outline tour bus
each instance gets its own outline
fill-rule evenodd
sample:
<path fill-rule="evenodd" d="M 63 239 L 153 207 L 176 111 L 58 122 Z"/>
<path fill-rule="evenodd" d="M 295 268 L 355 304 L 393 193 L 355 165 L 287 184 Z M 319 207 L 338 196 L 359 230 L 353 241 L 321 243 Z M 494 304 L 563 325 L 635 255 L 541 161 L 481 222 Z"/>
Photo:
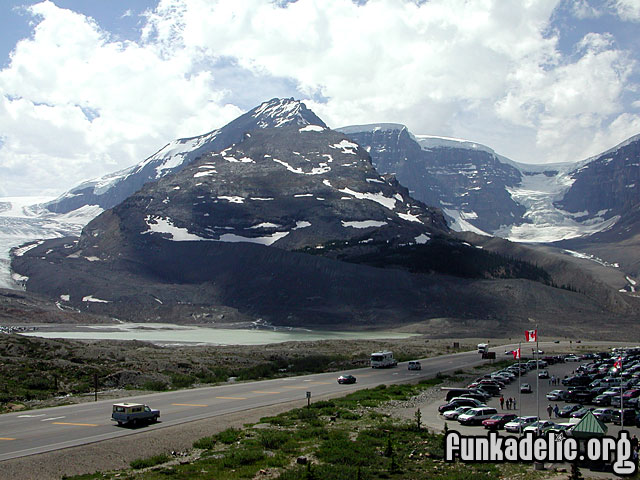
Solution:
<path fill-rule="evenodd" d="M 383 351 L 379 352 L 375 352 L 371 354 L 371 368 L 381 368 L 392 367 L 397 365 L 397 361 L 395 360 L 391 351 Z"/>

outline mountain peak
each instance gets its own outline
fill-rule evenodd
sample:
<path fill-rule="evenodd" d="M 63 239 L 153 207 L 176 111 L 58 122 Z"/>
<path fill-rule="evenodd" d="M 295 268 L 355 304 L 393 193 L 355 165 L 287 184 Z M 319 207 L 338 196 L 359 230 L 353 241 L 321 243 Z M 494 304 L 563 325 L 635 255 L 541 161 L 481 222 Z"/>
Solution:
<path fill-rule="evenodd" d="M 263 103 L 249 112 L 248 115 L 256 119 L 256 123 L 259 128 L 280 127 L 288 125 L 298 125 L 302 126 L 309 125 L 317 125 L 327 129 L 326 124 L 310 110 L 306 106 L 303 102 L 290 98 L 283 99 L 279 98 L 274 98 Z"/>

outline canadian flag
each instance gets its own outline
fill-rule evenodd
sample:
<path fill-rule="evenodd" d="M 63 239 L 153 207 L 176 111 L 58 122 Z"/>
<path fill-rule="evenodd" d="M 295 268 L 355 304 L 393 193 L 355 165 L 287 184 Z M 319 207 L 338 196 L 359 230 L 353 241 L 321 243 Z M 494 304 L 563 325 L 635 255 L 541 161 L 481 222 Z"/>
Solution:
<path fill-rule="evenodd" d="M 525 333 L 525 340 L 528 342 L 536 342 L 537 340 L 537 329 L 533 329 L 535 330 L 526 330 Z"/>
<path fill-rule="evenodd" d="M 622 367 L 622 359 L 623 358 L 619 357 L 618 358 L 614 364 L 614 368 L 619 369 L 623 368 Z"/>
<path fill-rule="evenodd" d="M 521 358 L 521 352 L 520 348 L 519 348 L 512 351 L 513 357 L 514 359 L 518 359 Z"/>

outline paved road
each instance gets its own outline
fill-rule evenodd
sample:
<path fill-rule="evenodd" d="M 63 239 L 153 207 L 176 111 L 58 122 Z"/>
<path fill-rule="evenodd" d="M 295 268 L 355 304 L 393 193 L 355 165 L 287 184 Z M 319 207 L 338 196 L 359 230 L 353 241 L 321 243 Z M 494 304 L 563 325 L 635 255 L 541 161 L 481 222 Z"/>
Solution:
<path fill-rule="evenodd" d="M 380 384 L 404 383 L 432 377 L 439 372 L 444 373 L 481 364 L 482 360 L 475 351 L 422 359 L 422 371 L 408 371 L 406 363 L 399 364 L 398 368 L 375 370 L 367 368 L 344 371 L 357 377 L 358 383 L 354 385 L 338 385 L 336 381 L 337 373 L 330 373 L 224 385 L 220 386 L 152 394 L 136 397 L 128 397 L 122 401 L 145 403 L 161 410 L 161 418 L 159 423 L 136 429 L 116 426 L 110 419 L 111 407 L 117 400 L 103 401 L 0 415 L 0 461 L 103 440 L 201 419 L 305 398 L 307 390 L 314 397 L 342 392 L 347 393 L 363 388 L 370 388 Z M 514 346 L 502 346 L 491 349 L 496 352 L 498 359 L 504 358 L 504 350 Z"/>
<path fill-rule="evenodd" d="M 476 352 L 467 352 L 423 360 L 422 371 L 408 371 L 405 363 L 393 369 L 375 369 L 368 368 L 345 371 L 357 377 L 358 381 L 356 385 L 339 385 L 336 381 L 337 373 L 330 373 L 224 385 L 220 386 L 159 393 L 122 399 L 129 402 L 142 402 L 161 410 L 161 418 L 159 423 L 138 429 L 119 427 L 110 420 L 112 400 L 96 402 L 0 415 L 0 461 L 9 459 L 98 441 L 125 435 L 131 435 L 141 430 L 155 429 L 224 414 L 305 398 L 308 390 L 313 397 L 339 392 L 349 392 L 382 384 L 400 383 L 431 377 L 438 372 L 447 372 L 461 367 L 483 363 Z"/>

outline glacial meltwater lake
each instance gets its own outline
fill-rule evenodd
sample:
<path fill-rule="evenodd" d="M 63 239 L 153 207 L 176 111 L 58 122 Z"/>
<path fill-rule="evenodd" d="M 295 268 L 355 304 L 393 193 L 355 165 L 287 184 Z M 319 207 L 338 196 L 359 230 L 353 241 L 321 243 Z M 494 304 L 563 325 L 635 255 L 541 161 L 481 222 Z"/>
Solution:
<path fill-rule="evenodd" d="M 354 339 L 366 340 L 373 339 L 401 339 L 411 337 L 415 334 L 384 331 L 372 331 L 358 332 L 332 331 L 279 328 L 234 329 L 214 328 L 203 326 L 191 326 L 157 323 L 121 323 L 123 324 L 68 326 L 44 326 L 35 331 L 25 332 L 21 335 L 49 338 L 82 339 L 91 340 L 139 340 L 168 345 L 256 345 L 287 342 L 292 341 L 345 340 Z"/>

